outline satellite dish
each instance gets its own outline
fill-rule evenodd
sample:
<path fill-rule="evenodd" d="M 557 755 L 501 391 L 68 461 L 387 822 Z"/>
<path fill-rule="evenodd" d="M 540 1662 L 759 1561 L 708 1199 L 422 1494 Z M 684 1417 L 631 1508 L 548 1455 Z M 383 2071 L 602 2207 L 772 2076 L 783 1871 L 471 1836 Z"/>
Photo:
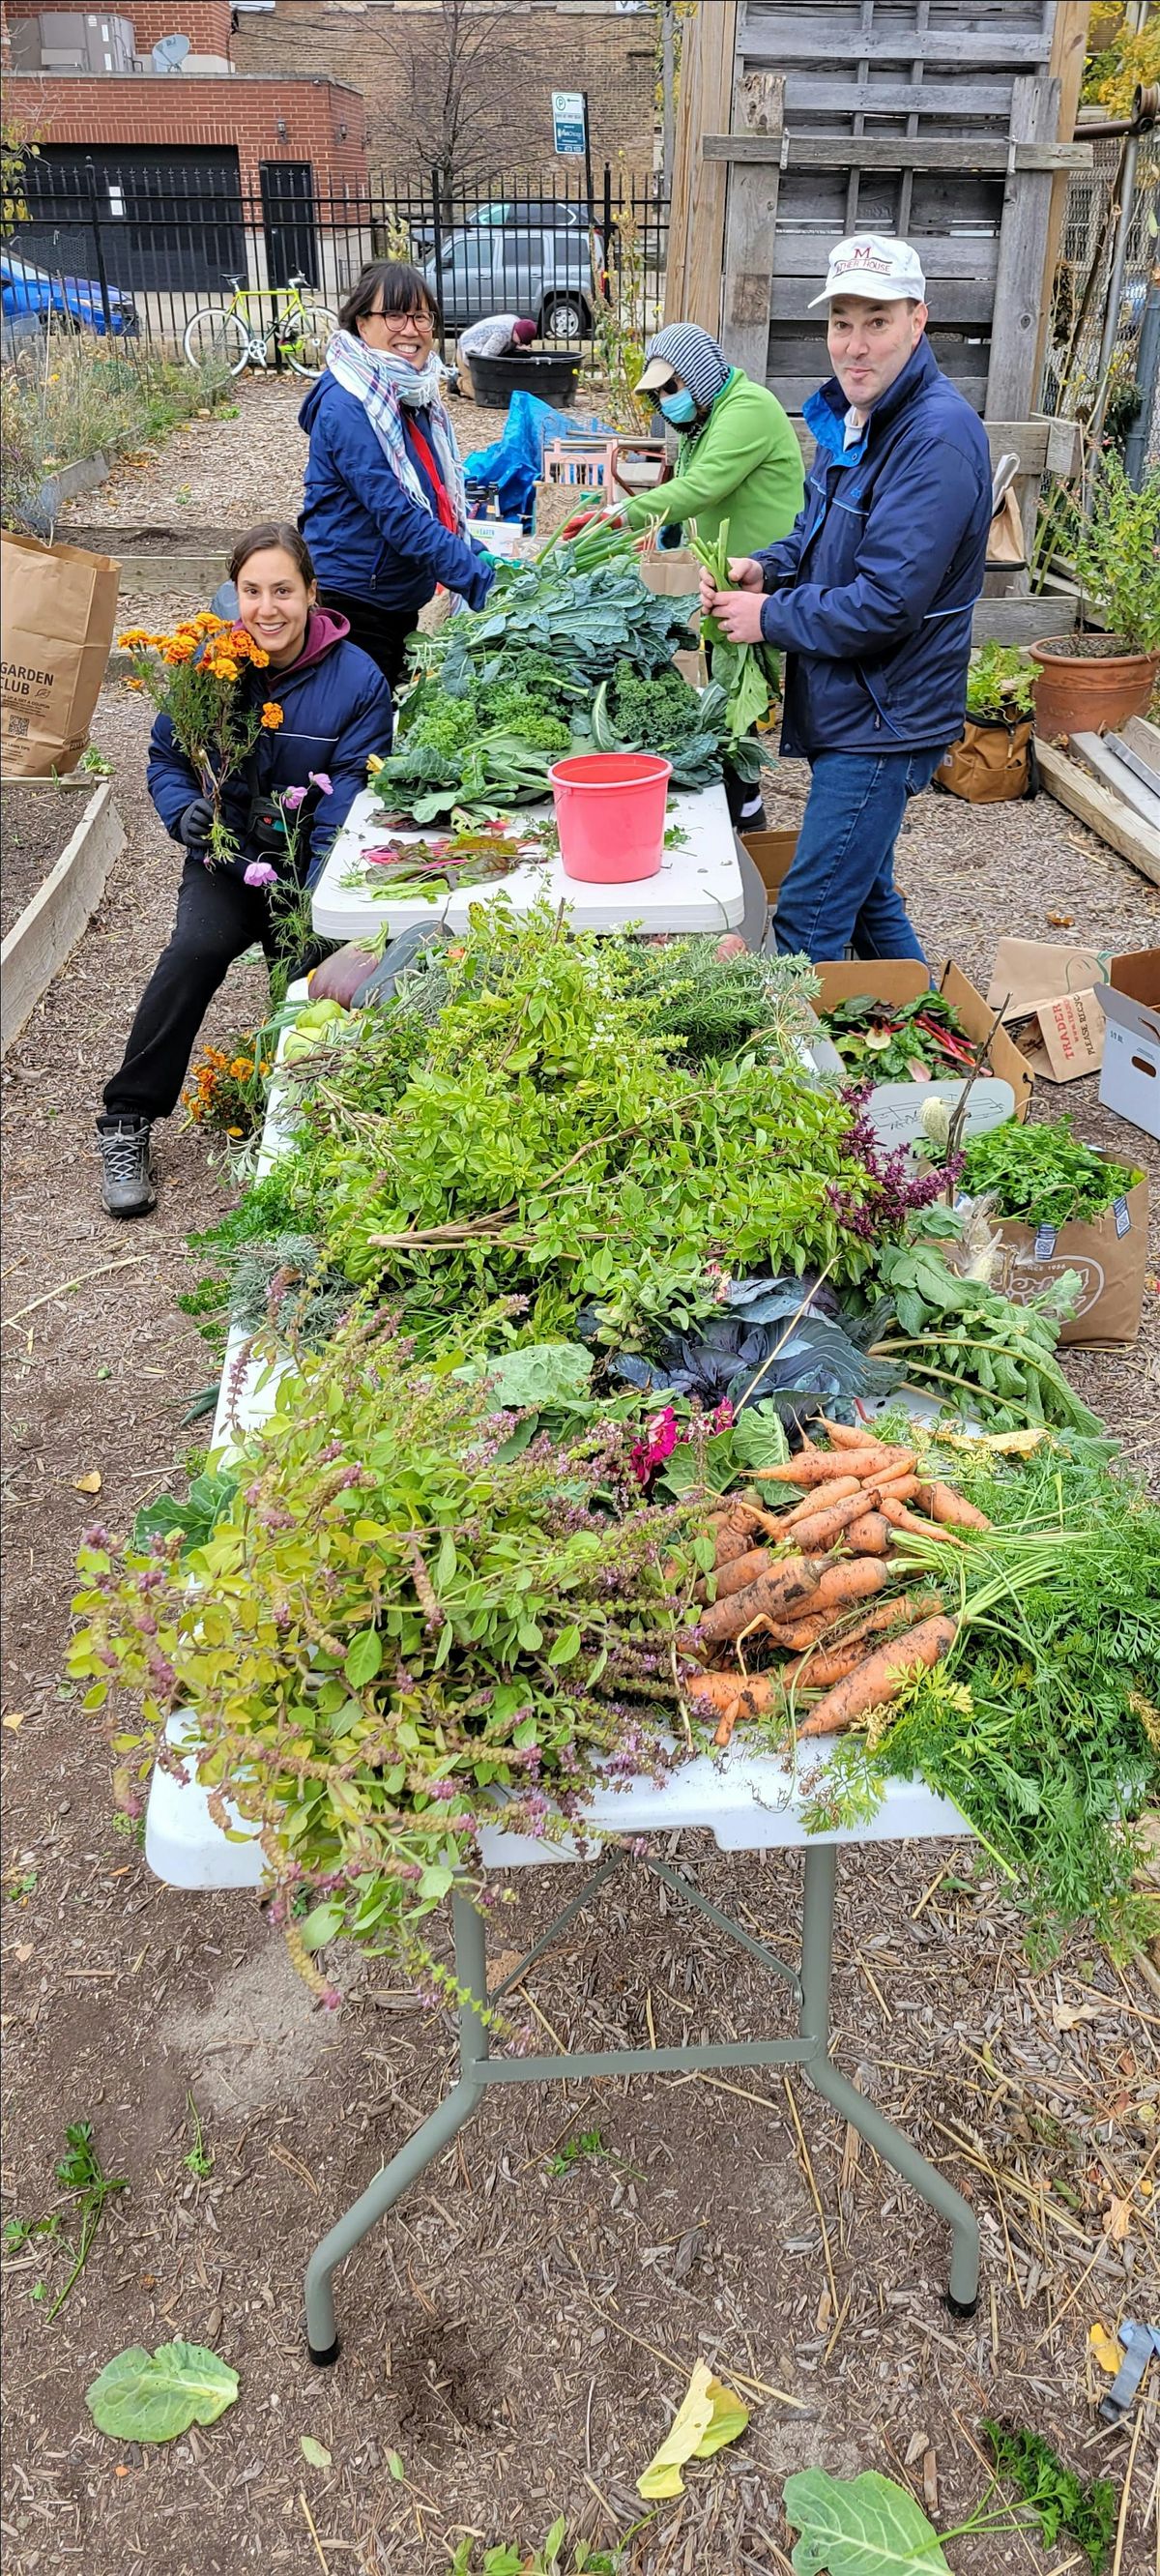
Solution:
<path fill-rule="evenodd" d="M 152 48 L 151 60 L 154 70 L 159 73 L 175 73 L 180 71 L 185 58 L 190 53 L 190 38 L 184 34 L 174 33 L 159 40 Z"/>

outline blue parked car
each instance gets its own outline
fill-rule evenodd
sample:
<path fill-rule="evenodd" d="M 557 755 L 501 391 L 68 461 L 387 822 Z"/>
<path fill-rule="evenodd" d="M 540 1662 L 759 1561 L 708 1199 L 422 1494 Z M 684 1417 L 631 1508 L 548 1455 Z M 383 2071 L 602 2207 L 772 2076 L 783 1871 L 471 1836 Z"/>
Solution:
<path fill-rule="evenodd" d="M 106 314 L 99 281 L 51 274 L 5 248 L 0 253 L 0 304 L 5 322 L 13 323 L 25 316 L 46 325 L 51 317 L 106 335 Z M 110 284 L 107 291 L 110 330 L 113 337 L 132 337 L 140 331 L 139 317 L 132 296 Z"/>

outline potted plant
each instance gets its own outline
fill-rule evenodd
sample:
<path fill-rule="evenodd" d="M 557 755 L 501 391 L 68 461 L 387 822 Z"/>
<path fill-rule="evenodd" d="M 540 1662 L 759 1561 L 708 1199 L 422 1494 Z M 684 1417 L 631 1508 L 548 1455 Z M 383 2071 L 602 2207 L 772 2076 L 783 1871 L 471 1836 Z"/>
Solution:
<path fill-rule="evenodd" d="M 1129 716 L 1146 711 L 1160 665 L 1160 472 L 1149 473 L 1139 491 L 1134 490 L 1119 459 L 1110 451 L 1098 461 L 1091 517 L 1077 520 L 1072 556 L 1081 594 L 1081 632 L 1070 636 L 1041 640 L 1029 648 L 1041 671 L 1035 687 L 1036 730 L 1045 740 L 1084 730 L 1113 729 Z M 1082 614 L 1085 603 L 1101 618 L 1103 632 L 1083 632 Z"/>
<path fill-rule="evenodd" d="M 1034 789 L 1033 742 L 1036 677 L 1022 650 L 991 640 L 971 655 L 967 679 L 967 715 L 962 738 L 948 750 L 935 775 L 935 785 L 969 801 L 987 803 L 1017 800 Z"/>

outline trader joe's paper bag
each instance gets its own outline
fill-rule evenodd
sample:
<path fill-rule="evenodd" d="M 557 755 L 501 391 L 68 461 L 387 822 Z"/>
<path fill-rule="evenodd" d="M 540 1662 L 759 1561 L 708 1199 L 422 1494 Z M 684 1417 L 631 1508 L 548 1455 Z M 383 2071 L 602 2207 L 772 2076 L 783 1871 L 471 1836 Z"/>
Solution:
<path fill-rule="evenodd" d="M 0 766 L 8 777 L 40 777 L 72 771 L 87 745 L 91 720 L 105 671 L 115 624 L 119 566 L 113 559 L 61 544 L 46 545 L 37 540 L 4 532 L 0 551 Z"/>
<path fill-rule="evenodd" d="M 1104 1044 L 1104 1018 L 1093 991 L 1102 981 L 1105 969 L 1097 952 L 1079 945 L 1004 938 L 999 943 L 986 1002 L 993 1011 L 1005 1002 L 1004 1025 L 1009 1028 L 1024 1024 L 1020 1044 L 1034 1071 L 1059 1084 L 1093 1073 L 1101 1063 Z"/>

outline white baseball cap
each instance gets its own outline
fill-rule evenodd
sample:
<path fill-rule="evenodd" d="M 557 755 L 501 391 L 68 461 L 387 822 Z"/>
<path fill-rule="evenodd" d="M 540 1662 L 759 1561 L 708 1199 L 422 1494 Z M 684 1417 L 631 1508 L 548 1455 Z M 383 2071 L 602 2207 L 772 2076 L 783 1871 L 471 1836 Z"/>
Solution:
<path fill-rule="evenodd" d="M 866 233 L 841 240 L 830 252 L 826 283 L 821 293 L 810 300 L 809 310 L 839 295 L 850 294 L 881 302 L 909 299 L 925 301 L 926 283 L 918 255 L 906 241 Z"/>

